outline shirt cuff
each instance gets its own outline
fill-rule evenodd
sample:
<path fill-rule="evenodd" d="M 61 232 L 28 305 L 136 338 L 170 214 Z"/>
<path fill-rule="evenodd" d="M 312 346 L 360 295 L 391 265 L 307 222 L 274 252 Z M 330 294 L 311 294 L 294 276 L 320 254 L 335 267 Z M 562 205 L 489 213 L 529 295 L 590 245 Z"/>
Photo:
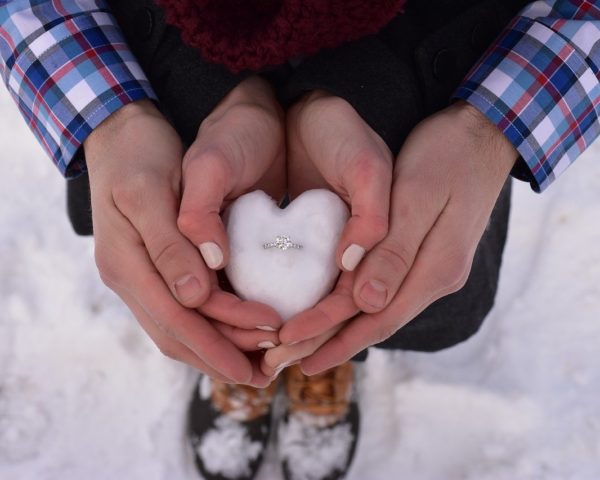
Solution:
<path fill-rule="evenodd" d="M 30 10 L 16 13 L 0 26 L 11 40 L 10 49 L 6 50 L 6 43 L 2 45 L 3 77 L 23 116 L 42 146 L 65 176 L 70 177 L 75 176 L 85 169 L 82 155 L 76 155 L 81 145 L 95 127 L 120 108 L 133 101 L 149 98 L 157 99 L 146 77 L 127 46 L 114 18 L 108 12 L 100 10 L 59 18 L 46 23 Z"/>
<path fill-rule="evenodd" d="M 467 76 L 452 97 L 465 100 L 477 108 L 502 130 L 521 155 L 534 191 L 543 191 L 585 150 L 600 133 L 598 118 L 600 111 L 600 86 L 597 76 L 598 68 L 586 59 L 585 55 L 562 36 L 547 26 L 529 18 L 517 17 Z"/>

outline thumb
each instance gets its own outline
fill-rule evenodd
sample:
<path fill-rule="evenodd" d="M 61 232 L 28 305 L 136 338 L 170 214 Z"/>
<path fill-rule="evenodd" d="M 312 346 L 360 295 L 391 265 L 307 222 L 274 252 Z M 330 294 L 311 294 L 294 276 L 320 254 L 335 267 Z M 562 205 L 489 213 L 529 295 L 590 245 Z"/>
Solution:
<path fill-rule="evenodd" d="M 350 200 L 351 216 L 342 233 L 337 253 L 338 263 L 344 271 L 353 271 L 358 265 L 366 253 L 386 237 L 389 226 L 389 215 L 392 175 L 392 162 L 386 158 L 381 158 L 381 154 L 373 152 L 356 158 L 350 165 L 344 174 L 343 181 Z"/>
<path fill-rule="evenodd" d="M 206 265 L 211 269 L 216 270 L 223 268 L 227 264 L 229 257 L 229 248 L 226 231 L 220 213 L 231 182 L 228 163 L 223 154 L 218 151 L 212 150 L 188 155 L 184 161 L 183 178 L 183 192 L 178 221 L 178 226 L 180 230 L 192 243 L 198 247 Z"/>

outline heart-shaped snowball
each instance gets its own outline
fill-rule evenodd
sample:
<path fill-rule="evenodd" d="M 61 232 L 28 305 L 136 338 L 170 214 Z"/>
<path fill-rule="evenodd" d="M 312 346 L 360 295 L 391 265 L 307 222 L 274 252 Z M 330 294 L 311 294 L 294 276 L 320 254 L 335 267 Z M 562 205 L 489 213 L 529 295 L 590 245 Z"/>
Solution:
<path fill-rule="evenodd" d="M 340 235 L 349 216 L 345 203 L 335 194 L 327 190 L 310 190 L 302 194 L 284 209 L 280 209 L 275 201 L 262 191 L 256 191 L 240 197 L 230 206 L 225 217 L 231 252 L 226 273 L 234 289 L 241 298 L 260 302 L 271 306 L 286 320 L 298 313 L 313 306 L 331 290 L 339 273 L 335 260 L 335 252 Z"/>

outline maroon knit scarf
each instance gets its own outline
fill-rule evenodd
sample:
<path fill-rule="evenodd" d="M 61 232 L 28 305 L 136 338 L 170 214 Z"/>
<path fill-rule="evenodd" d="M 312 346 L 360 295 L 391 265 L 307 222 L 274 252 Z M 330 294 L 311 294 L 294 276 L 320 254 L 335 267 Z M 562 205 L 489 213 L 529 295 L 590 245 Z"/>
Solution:
<path fill-rule="evenodd" d="M 167 22 L 180 28 L 184 42 L 200 50 L 202 57 L 207 61 L 224 65 L 234 72 L 245 70 L 258 70 L 266 66 L 278 65 L 291 58 L 313 54 L 323 48 L 331 48 L 352 40 L 377 32 L 399 12 L 407 0 L 189 0 L 155 0 L 165 9 Z"/>

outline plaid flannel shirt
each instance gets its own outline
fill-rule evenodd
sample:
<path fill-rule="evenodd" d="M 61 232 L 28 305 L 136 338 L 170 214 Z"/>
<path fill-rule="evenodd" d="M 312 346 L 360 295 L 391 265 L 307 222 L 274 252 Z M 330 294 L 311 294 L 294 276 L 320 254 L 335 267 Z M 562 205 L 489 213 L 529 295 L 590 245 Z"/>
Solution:
<path fill-rule="evenodd" d="M 505 30 L 468 75 L 453 96 L 467 101 L 476 107 L 501 129 L 518 151 L 531 173 L 529 177 L 534 190 L 542 191 L 580 155 L 600 133 L 600 0 L 544 0 L 529 4 Z"/>
<path fill-rule="evenodd" d="M 531 172 L 532 185 L 535 190 L 543 190 L 582 153 L 600 133 L 599 111 L 600 87 L 598 79 L 600 64 L 600 2 L 596 0 L 544 0 L 532 3 L 519 14 L 467 76 L 453 96 L 472 103 L 500 128 L 517 149 Z M 104 0 L 0 0 L 0 73 L 34 134 L 62 172 L 69 177 L 85 168 L 75 155 L 82 143 L 92 130 L 112 113 L 129 102 L 144 98 L 156 98 L 147 80 L 128 48 Z"/>
<path fill-rule="evenodd" d="M 145 98 L 156 99 L 151 86 L 129 49 L 105 0 L 0 0 L 0 72 L 22 115 L 42 146 L 65 176 L 75 176 L 86 167 L 80 157 L 75 155 L 92 130 L 116 110 L 133 101 Z"/>

